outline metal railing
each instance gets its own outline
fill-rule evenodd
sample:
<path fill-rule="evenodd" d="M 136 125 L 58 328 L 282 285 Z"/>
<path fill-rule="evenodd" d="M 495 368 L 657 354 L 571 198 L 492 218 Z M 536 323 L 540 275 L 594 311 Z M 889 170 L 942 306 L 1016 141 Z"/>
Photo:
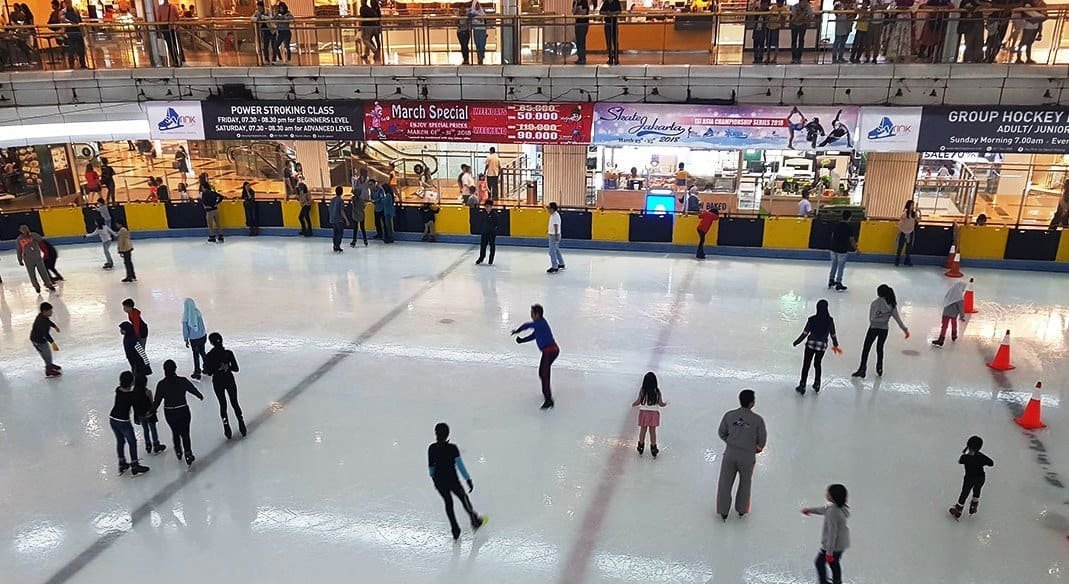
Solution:
<path fill-rule="evenodd" d="M 0 29 L 0 68 L 10 70 L 90 68 L 98 69 L 182 66 L 262 66 L 277 63 L 307 66 L 342 66 L 386 64 L 434 65 L 559 64 L 573 63 L 672 64 L 716 65 L 791 60 L 803 63 L 864 62 L 1032 62 L 1044 64 L 1069 63 L 1069 40 L 1065 25 L 1069 7 L 1007 10 L 972 10 L 925 8 L 913 10 L 854 10 L 814 12 L 811 18 L 793 24 L 788 13 L 746 11 L 692 12 L 632 12 L 616 15 L 573 16 L 548 14 L 513 16 L 486 15 L 472 28 L 472 20 L 458 15 L 389 16 L 380 19 L 338 18 L 298 18 L 289 22 L 289 41 L 276 30 L 243 18 L 189 19 L 167 24 L 138 21 L 39 26 L 8 25 Z M 615 52 L 607 41 L 614 31 L 619 45 Z"/>

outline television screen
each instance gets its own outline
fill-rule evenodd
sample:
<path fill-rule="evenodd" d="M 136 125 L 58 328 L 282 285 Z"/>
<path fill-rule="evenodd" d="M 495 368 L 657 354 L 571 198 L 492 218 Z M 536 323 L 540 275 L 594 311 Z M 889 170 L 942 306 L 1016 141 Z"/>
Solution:
<path fill-rule="evenodd" d="M 648 194 L 646 198 L 645 212 L 650 213 L 664 214 L 666 213 L 674 213 L 676 200 L 673 195 Z"/>

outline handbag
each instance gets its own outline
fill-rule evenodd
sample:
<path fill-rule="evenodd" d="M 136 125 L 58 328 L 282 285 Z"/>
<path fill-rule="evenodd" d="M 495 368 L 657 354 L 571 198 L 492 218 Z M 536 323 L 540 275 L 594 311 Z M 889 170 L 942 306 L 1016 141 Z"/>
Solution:
<path fill-rule="evenodd" d="M 181 169 L 181 165 L 180 161 L 176 160 L 172 162 L 172 168 L 177 170 Z"/>

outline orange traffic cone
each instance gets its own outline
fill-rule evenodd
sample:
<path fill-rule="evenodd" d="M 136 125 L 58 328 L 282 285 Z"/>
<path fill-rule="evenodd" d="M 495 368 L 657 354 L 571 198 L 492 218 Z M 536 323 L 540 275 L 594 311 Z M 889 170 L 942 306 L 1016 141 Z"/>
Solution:
<path fill-rule="evenodd" d="M 967 314 L 974 314 L 979 312 L 975 308 L 975 301 L 973 287 L 974 279 L 970 278 L 969 282 L 965 291 L 963 299 L 964 307 L 964 312 Z"/>
<path fill-rule="evenodd" d="M 998 371 L 1006 371 L 1016 369 L 1010 362 L 1010 332 L 1008 329 L 1004 338 L 999 348 L 993 361 L 987 364 L 988 367 Z"/>
<path fill-rule="evenodd" d="M 945 274 L 946 277 L 957 278 L 963 277 L 963 275 L 960 271 L 960 253 L 955 253 L 951 262 L 950 266 L 948 270 Z"/>
<path fill-rule="evenodd" d="M 1029 430 L 1041 429 L 1046 427 L 1041 418 L 1041 404 L 1040 391 L 1042 386 L 1041 382 L 1037 382 L 1035 391 L 1029 401 L 1022 416 L 1013 421 L 1020 426 Z"/>
<path fill-rule="evenodd" d="M 943 266 L 944 269 L 950 269 L 956 253 L 957 253 L 956 245 L 952 244 L 949 251 L 947 258 Z"/>

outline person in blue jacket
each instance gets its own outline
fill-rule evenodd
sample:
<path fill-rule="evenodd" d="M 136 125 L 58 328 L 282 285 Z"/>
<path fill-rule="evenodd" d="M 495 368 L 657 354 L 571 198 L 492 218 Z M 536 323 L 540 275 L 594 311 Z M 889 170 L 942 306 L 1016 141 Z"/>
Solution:
<path fill-rule="evenodd" d="M 191 348 L 195 367 L 191 378 L 197 380 L 201 379 L 201 366 L 202 360 L 206 359 L 206 351 L 207 333 L 201 312 L 192 298 L 185 298 L 184 303 L 184 308 L 182 322 L 183 337 L 187 348 Z"/>
<path fill-rule="evenodd" d="M 453 495 L 459 499 L 465 511 L 469 515 L 473 531 L 477 530 L 486 523 L 488 517 L 477 515 L 457 476 L 458 469 L 468 487 L 468 494 L 474 490 L 473 482 L 461 458 L 458 447 L 448 441 L 450 429 L 446 423 L 438 423 L 435 427 L 436 441 L 428 447 L 428 471 L 435 488 L 444 501 L 446 513 L 450 523 L 454 541 L 459 538 L 461 531 L 454 512 Z"/>
<path fill-rule="evenodd" d="M 539 372 L 544 400 L 541 410 L 549 409 L 554 407 L 550 381 L 552 365 L 559 355 L 560 350 L 556 343 L 549 325 L 544 316 L 544 308 L 539 304 L 533 304 L 531 308 L 531 320 L 512 331 L 511 334 L 516 335 L 526 330 L 533 331 L 529 336 L 516 338 L 516 343 L 525 343 L 534 340 L 538 348 L 542 352 L 539 368 Z"/>

